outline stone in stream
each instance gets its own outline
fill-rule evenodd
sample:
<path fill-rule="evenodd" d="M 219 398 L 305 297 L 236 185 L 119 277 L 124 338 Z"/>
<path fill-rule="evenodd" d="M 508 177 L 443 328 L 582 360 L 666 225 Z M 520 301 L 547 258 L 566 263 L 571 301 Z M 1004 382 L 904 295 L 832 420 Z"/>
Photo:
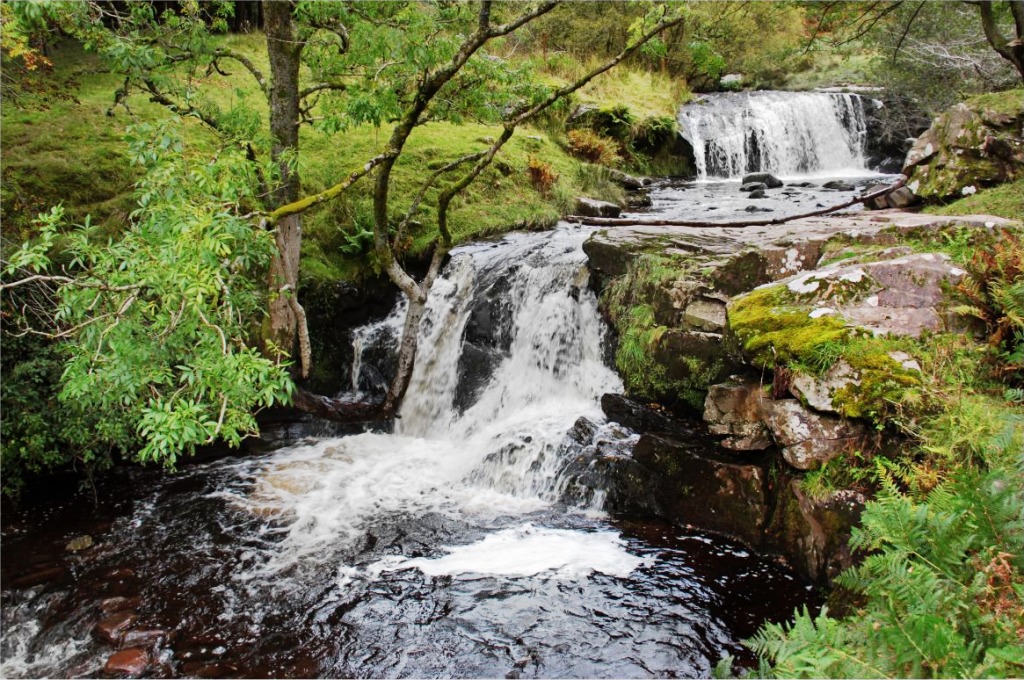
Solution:
<path fill-rule="evenodd" d="M 138 615 L 133 611 L 122 611 L 111 615 L 99 621 L 93 629 L 93 635 L 102 641 L 115 646 L 120 645 L 121 640 L 125 633 L 138 619 Z"/>
<path fill-rule="evenodd" d="M 848 191 L 854 191 L 856 187 L 851 183 L 841 180 L 833 180 L 824 183 L 822 186 L 826 189 L 845 192 Z"/>
<path fill-rule="evenodd" d="M 636 192 L 627 196 L 625 200 L 628 208 L 632 210 L 636 210 L 649 208 L 653 206 L 653 201 L 649 194 L 645 192 Z"/>
<path fill-rule="evenodd" d="M 777 188 L 783 186 L 783 182 L 773 174 L 766 172 L 759 172 L 744 175 L 741 181 L 743 184 L 752 183 L 763 183 L 768 188 Z"/>
<path fill-rule="evenodd" d="M 127 647 L 151 648 L 167 640 L 169 636 L 167 631 L 160 629 L 132 629 L 126 631 L 121 638 L 121 646 Z"/>
<path fill-rule="evenodd" d="M 752 213 L 770 213 L 774 211 L 769 208 L 761 207 L 753 205 L 750 205 L 743 209 L 745 212 Z M 764 196 L 754 196 L 752 193 L 751 198 L 758 198 Z"/>
<path fill-rule="evenodd" d="M 150 655 L 146 649 L 135 647 L 121 650 L 108 657 L 103 669 L 104 675 L 108 677 L 140 677 L 145 673 L 150 664 Z"/>
<path fill-rule="evenodd" d="M 761 182 L 752 182 L 750 183 L 745 183 L 741 185 L 740 190 L 742 192 L 765 191 L 768 187 L 765 183 Z"/>
<path fill-rule="evenodd" d="M 621 213 L 621 208 L 615 204 L 585 197 L 579 197 L 576 199 L 575 212 L 578 215 L 587 217 L 608 218 L 617 218 Z"/>
<path fill-rule="evenodd" d="M 127 610 L 136 609 L 141 605 L 141 597 L 136 597 L 115 596 L 106 598 L 100 602 L 99 607 L 101 612 L 106 615 Z"/>
<path fill-rule="evenodd" d="M 761 199 L 766 198 L 767 195 L 764 189 L 757 189 L 750 192 L 749 198 L 754 199 Z"/>
<path fill-rule="evenodd" d="M 85 550 L 92 547 L 94 544 L 94 540 L 92 536 L 85 534 L 74 538 L 69 541 L 66 546 L 65 549 L 70 552 L 77 552 Z"/>

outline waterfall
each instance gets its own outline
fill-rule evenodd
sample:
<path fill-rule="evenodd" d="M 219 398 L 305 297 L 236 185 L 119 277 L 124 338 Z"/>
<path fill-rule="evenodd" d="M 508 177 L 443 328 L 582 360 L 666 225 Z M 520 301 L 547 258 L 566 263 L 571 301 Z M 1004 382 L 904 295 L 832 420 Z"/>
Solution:
<path fill-rule="evenodd" d="M 420 330 L 418 354 L 410 386 L 393 433 L 370 433 L 303 443 L 283 449 L 252 471 L 249 488 L 234 493 L 234 500 L 254 513 L 280 518 L 272 532 L 283 535 L 266 554 L 255 555 L 243 577 L 271 576 L 323 553 L 357 543 L 369 525 L 385 516 L 421 516 L 431 513 L 483 521 L 488 517 L 534 512 L 564 498 L 568 482 L 558 475 L 579 452 L 567 436 L 580 416 L 607 428 L 598 402 L 602 393 L 622 390 L 620 379 L 602 360 L 603 327 L 594 293 L 587 287 L 586 257 L 581 248 L 588 229 L 564 225 L 548 233 L 511 234 L 500 242 L 458 248 L 430 292 Z M 353 333 L 355 343 L 373 337 L 387 345 L 381 333 L 399 331 L 398 314 Z M 486 360 L 467 366 L 468 336 L 483 349 Z M 460 405 L 457 394 L 475 377 L 478 385 Z M 601 495 L 592 491 L 578 496 L 599 503 Z"/>
<path fill-rule="evenodd" d="M 699 101 L 682 107 L 678 116 L 682 136 L 693 146 L 698 179 L 721 178 L 740 178 L 744 173 L 765 171 L 784 176 L 863 174 L 866 170 L 865 150 L 867 131 L 867 117 L 863 97 L 854 94 L 813 92 L 753 92 L 704 95 Z"/>

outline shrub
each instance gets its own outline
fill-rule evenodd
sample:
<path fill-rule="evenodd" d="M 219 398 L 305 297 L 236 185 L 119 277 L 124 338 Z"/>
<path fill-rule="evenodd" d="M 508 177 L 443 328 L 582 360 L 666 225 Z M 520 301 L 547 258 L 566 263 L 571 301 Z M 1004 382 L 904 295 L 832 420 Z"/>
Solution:
<path fill-rule="evenodd" d="M 982 324 L 989 344 L 995 351 L 994 371 L 998 377 L 1016 386 L 1024 385 L 1024 240 L 1019 233 L 1004 229 L 992 249 L 978 249 L 966 266 L 967 274 L 957 287 L 957 292 L 965 303 L 955 308 L 956 312 L 979 320 Z"/>
<path fill-rule="evenodd" d="M 620 157 L 617 144 L 614 140 L 587 129 L 576 129 L 568 132 L 568 146 L 571 153 L 575 156 L 593 163 L 608 166 L 613 165 L 619 161 Z"/>
<path fill-rule="evenodd" d="M 539 158 L 531 156 L 528 160 L 527 172 L 532 186 L 545 195 L 549 194 L 558 179 L 558 175 L 551 164 L 539 159 Z"/>

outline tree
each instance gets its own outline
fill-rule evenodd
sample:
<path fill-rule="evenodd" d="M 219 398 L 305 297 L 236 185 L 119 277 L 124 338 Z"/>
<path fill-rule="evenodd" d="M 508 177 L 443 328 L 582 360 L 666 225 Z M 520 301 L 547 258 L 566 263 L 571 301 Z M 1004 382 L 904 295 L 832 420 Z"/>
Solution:
<path fill-rule="evenodd" d="M 62 391 L 66 399 L 95 399 L 97 409 L 120 403 L 119 419 L 144 438 L 142 457 L 172 461 L 179 451 L 222 437 L 233 443 L 253 430 L 250 410 L 289 396 L 292 384 L 283 378 L 281 354 L 296 355 L 303 376 L 312 362 L 304 311 L 297 298 L 303 214 L 373 175 L 374 262 L 411 300 L 402 338 L 399 373 L 383 404 L 339 406 L 301 393 L 295 404 L 336 418 L 387 418 L 398 410 L 415 363 L 417 333 L 427 295 L 453 243 L 447 220 L 455 198 L 485 170 L 519 127 L 641 48 L 657 49 L 656 35 L 683 20 L 672 6 L 658 5 L 631 27 L 631 44 L 577 81 L 561 88 L 544 86 L 525 66 L 486 55 L 485 46 L 554 10 L 558 2 L 498 5 L 486 0 L 479 3 L 266 3 L 263 8 L 270 68 L 269 79 L 252 59 L 224 47 L 214 34 L 226 27 L 230 4 L 189 2 L 158 15 L 151 4 L 72 3 L 48 5 L 52 21 L 102 54 L 124 81 L 115 96 L 115 107 L 128 108 L 138 94 L 216 133 L 220 150 L 201 170 L 186 158 L 172 159 L 180 144 L 174 134 L 162 132 L 137 143 L 135 154 L 147 166 L 133 226 L 122 241 L 96 246 L 83 231 L 72 245 L 73 265 L 62 271 L 43 255 L 60 216 L 51 214 L 41 242 L 12 259 L 4 273 L 18 279 L 2 285 L 9 294 L 41 283 L 62 305 L 47 336 L 59 339 L 69 355 Z M 501 124 L 499 139 L 462 158 L 443 159 L 411 198 L 391 195 L 392 173 L 411 135 L 432 121 L 467 118 Z M 352 126 L 370 124 L 391 130 L 385 149 L 325 191 L 302 196 L 299 127 L 313 124 L 326 134 L 342 134 Z M 403 267 L 404 238 L 426 199 L 437 203 L 436 241 L 427 275 L 418 281 Z M 267 102 L 265 117 L 242 98 L 231 106 L 220 105 L 204 91 L 203 83 L 225 73 L 230 62 L 250 73 L 255 92 Z M 261 299 L 267 311 L 261 358 L 252 350 L 251 326 Z M 203 268 L 175 272 L 165 254 L 176 251 L 186 259 L 199 258 Z M 269 284 L 260 292 L 252 280 L 265 270 Z M 190 206 L 185 220 L 174 208 L 175 201 Z M 152 374 L 142 370 L 146 360 L 155 365 Z M 129 365 L 126 378 L 116 370 Z"/>

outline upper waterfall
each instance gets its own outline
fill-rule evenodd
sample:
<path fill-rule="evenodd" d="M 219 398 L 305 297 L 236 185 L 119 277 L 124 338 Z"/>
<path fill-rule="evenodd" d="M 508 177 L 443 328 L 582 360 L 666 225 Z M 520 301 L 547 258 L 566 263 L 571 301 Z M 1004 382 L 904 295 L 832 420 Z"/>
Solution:
<path fill-rule="evenodd" d="M 867 118 L 864 98 L 854 94 L 815 92 L 763 92 L 708 94 L 680 109 L 678 116 L 682 136 L 693 146 L 698 179 L 719 178 L 737 178 L 746 173 L 764 171 L 784 176 L 861 174 L 867 171 L 865 152 L 867 133 Z"/>

